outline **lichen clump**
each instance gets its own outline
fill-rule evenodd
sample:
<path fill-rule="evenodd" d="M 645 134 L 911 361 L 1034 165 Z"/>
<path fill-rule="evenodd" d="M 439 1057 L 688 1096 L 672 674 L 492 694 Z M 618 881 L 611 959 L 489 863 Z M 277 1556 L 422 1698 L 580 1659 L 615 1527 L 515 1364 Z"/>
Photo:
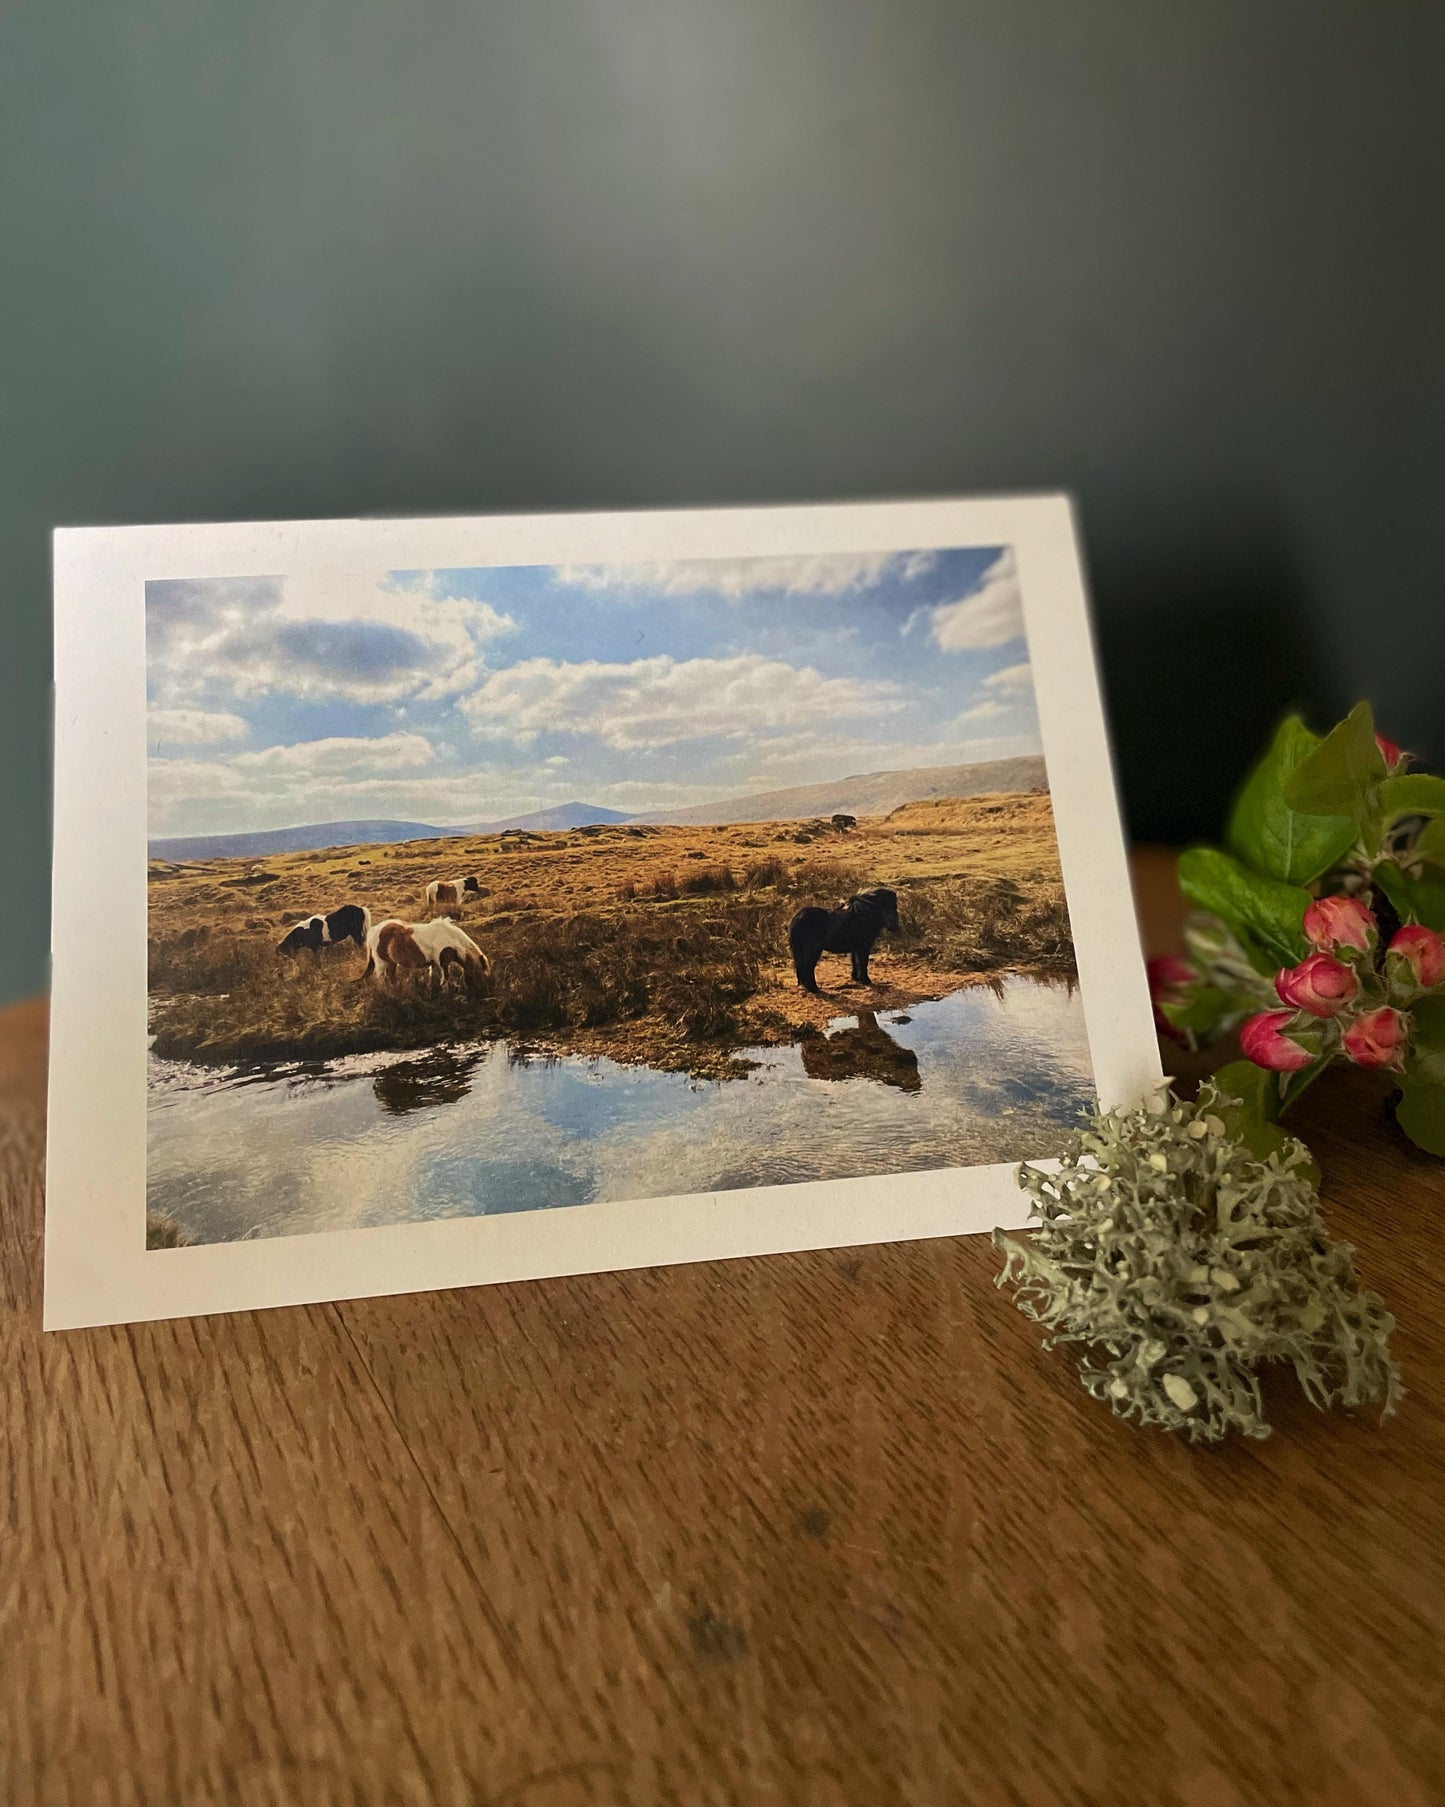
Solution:
<path fill-rule="evenodd" d="M 1318 1407 L 1379 1402 L 1388 1416 L 1401 1396 L 1400 1376 L 1387 1344 L 1394 1322 L 1378 1297 L 1359 1288 L 1351 1248 L 1330 1238 L 1323 1224 L 1307 1151 L 1293 1139 L 1261 1162 L 1226 1127 L 1234 1103 L 1207 1083 L 1194 1105 L 1168 1095 L 1163 1107 L 1095 1113 L 1072 1138 L 1056 1172 L 1025 1164 L 1018 1175 L 1043 1224 L 1022 1242 L 993 1232 L 1006 1261 L 997 1283 L 1015 1285 L 1017 1306 L 1047 1329 L 1045 1348 L 1064 1341 L 1087 1345 L 1079 1370 L 1084 1387 L 1120 1415 L 1181 1432 L 1192 1441 L 1218 1442 L 1232 1429 L 1252 1437 L 1268 1436 L 1257 1371 L 1268 1362 L 1290 1363 L 1307 1397 Z"/>

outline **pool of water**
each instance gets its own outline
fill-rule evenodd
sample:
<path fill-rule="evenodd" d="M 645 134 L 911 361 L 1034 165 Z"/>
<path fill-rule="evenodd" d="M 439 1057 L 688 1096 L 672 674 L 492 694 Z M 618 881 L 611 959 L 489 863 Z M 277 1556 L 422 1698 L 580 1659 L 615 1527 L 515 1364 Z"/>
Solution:
<path fill-rule="evenodd" d="M 236 1074 L 151 1058 L 148 1119 L 148 1203 L 202 1243 L 814 1180 L 1016 1160 L 1049 1152 L 1094 1093 L 1080 998 L 1073 988 L 1010 976 L 994 986 L 975 986 L 903 1013 L 839 1017 L 825 1035 L 792 1047 L 739 1050 L 759 1064 L 745 1077 L 717 1082 L 594 1058 L 522 1056 L 501 1042 L 402 1056 L 392 1053 Z"/>

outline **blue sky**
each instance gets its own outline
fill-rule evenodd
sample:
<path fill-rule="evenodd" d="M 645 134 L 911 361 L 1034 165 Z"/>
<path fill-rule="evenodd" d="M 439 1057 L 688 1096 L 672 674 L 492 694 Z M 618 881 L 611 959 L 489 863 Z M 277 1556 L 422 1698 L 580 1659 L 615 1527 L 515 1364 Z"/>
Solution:
<path fill-rule="evenodd" d="M 1012 552 L 998 548 L 579 567 L 518 567 L 150 582 L 147 591 L 151 834 L 255 830 L 303 822 L 380 816 L 447 825 L 495 819 L 575 799 L 628 811 L 667 808 L 871 771 L 999 758 L 1040 750 Z"/>

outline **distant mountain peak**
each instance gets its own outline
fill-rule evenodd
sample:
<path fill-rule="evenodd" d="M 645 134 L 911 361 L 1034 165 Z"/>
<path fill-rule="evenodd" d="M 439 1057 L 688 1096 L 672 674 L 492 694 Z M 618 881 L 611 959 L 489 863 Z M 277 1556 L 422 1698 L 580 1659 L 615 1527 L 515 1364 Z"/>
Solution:
<path fill-rule="evenodd" d="M 1043 757 L 1035 755 L 960 765 L 916 768 L 857 774 L 821 784 L 791 787 L 720 800 L 711 804 L 647 812 L 632 819 L 644 823 L 715 826 L 754 821 L 779 821 L 824 817 L 840 812 L 860 816 L 883 816 L 901 805 L 943 797 L 961 797 L 991 792 L 1020 793 L 1048 790 Z"/>
<path fill-rule="evenodd" d="M 149 841 L 150 858 L 181 861 L 217 858 L 252 858 L 346 846 L 493 834 L 510 830 L 543 833 L 625 822 L 709 826 L 754 821 L 795 820 L 841 813 L 881 816 L 904 804 L 990 792 L 1011 793 L 1048 790 L 1043 758 L 1033 756 L 979 763 L 858 774 L 827 783 L 742 795 L 710 804 L 632 814 L 578 800 L 505 819 L 447 827 L 402 821 L 346 821 L 243 833 L 160 838 Z"/>
<path fill-rule="evenodd" d="M 393 843 L 411 840 L 455 837 L 459 830 L 406 821 L 358 820 L 294 826 L 280 829 L 194 836 L 161 837 L 148 841 L 149 858 L 181 861 L 220 858 L 251 858 L 283 853 L 312 851 L 335 847 Z"/>
<path fill-rule="evenodd" d="M 609 824 L 632 820 L 628 813 L 580 801 L 575 801 L 499 820 L 467 824 L 461 832 L 472 834 L 487 834 L 515 830 L 534 832 L 560 831 L 598 824 Z"/>

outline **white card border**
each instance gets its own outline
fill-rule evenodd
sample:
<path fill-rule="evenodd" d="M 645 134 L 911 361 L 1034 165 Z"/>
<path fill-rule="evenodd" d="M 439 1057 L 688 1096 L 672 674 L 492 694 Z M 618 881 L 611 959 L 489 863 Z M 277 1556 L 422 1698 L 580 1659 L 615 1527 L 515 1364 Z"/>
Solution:
<path fill-rule="evenodd" d="M 1138 940 L 1071 503 L 1064 494 L 663 512 L 60 529 L 55 536 L 55 816 L 44 1328 L 69 1328 L 694 1261 L 971 1233 L 1028 1220 L 1011 1164 L 782 1186 L 151 1251 L 145 1248 L 146 786 L 144 581 L 153 578 L 294 574 L 310 568 L 420 569 L 1001 546 L 1014 547 L 1096 1087 L 1106 1105 L 1136 1101 L 1159 1080 L 1160 1066 Z"/>

